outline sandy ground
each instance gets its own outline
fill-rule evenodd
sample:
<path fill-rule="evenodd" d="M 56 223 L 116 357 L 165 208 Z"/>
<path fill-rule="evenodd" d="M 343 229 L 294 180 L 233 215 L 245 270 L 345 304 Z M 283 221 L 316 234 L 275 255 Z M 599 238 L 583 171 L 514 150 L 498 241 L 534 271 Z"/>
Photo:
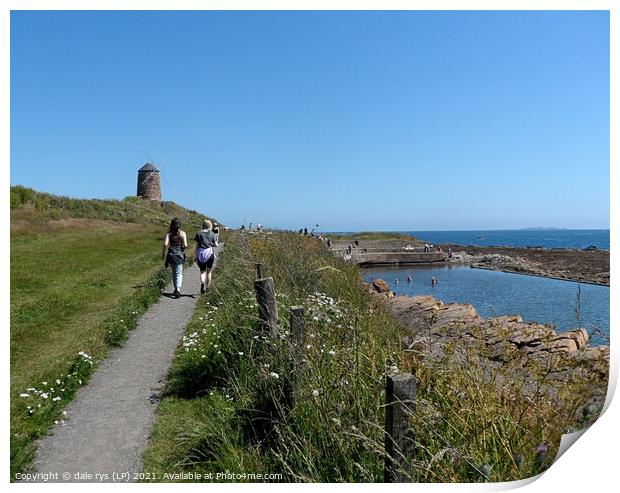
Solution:
<path fill-rule="evenodd" d="M 102 362 L 88 384 L 79 390 L 74 401 L 66 407 L 67 418 L 64 423 L 54 426 L 50 431 L 50 435 L 39 441 L 36 462 L 36 472 L 59 472 L 59 482 L 137 482 L 142 466 L 142 455 L 155 419 L 155 411 L 177 346 L 191 317 L 200 293 L 199 269 L 195 264 L 184 270 L 182 296 L 179 300 L 171 298 L 172 286 L 167 287 L 159 301 L 150 307 L 130 334 L 127 342 L 120 348 L 112 350 L 107 359 Z"/>

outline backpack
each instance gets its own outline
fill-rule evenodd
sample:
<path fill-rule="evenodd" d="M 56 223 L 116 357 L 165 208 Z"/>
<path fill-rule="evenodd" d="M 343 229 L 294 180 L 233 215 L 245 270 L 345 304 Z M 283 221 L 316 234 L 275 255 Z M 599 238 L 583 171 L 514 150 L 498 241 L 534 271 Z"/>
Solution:
<path fill-rule="evenodd" d="M 210 246 L 209 248 L 198 248 L 197 253 L 197 261 L 201 263 L 206 263 L 213 254 L 213 250 Z"/>

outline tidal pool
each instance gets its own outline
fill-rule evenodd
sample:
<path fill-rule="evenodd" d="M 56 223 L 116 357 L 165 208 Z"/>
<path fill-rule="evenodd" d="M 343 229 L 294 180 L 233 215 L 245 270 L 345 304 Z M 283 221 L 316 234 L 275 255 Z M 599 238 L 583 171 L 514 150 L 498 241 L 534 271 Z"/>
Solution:
<path fill-rule="evenodd" d="M 430 295 L 446 303 L 470 303 L 475 307 L 480 315 L 486 318 L 502 315 L 521 315 L 524 321 L 553 324 L 559 332 L 582 326 L 590 332 L 593 345 L 607 344 L 610 328 L 610 298 L 608 287 L 539 277 L 479 269 L 474 269 L 459 265 L 432 266 L 371 267 L 363 269 L 363 276 L 366 283 L 378 278 L 385 280 L 396 294 L 413 296 L 422 295 Z M 432 288 L 431 277 L 438 278 L 438 283 Z M 406 279 L 409 274 L 414 282 L 408 283 Z M 604 336 L 595 334 L 599 330 Z"/>

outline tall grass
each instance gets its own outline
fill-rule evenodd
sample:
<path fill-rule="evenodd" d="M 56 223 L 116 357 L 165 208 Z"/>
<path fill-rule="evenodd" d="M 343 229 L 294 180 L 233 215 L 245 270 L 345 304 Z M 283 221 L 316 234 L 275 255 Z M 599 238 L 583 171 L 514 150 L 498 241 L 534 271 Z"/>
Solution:
<path fill-rule="evenodd" d="M 280 473 L 283 481 L 364 482 L 383 481 L 385 374 L 413 370 L 418 378 L 418 400 L 411 424 L 416 432 L 415 478 L 419 481 L 478 481 L 519 479 L 537 474 L 548 467 L 561 434 L 574 420 L 570 412 L 561 413 L 544 392 L 523 393 L 524 382 L 499 367 L 488 373 L 474 354 L 464 354 L 456 348 L 439 363 L 421 353 L 404 352 L 399 344 L 402 328 L 370 298 L 356 269 L 331 256 L 319 240 L 295 234 L 280 233 L 271 235 L 234 236 L 227 244 L 214 278 L 214 289 L 201 300 L 173 364 L 170 381 L 145 459 L 145 471 L 163 472 L 210 472 L 227 470 L 238 473 Z M 260 332 L 252 284 L 255 262 L 261 262 L 264 275 L 275 278 L 280 319 L 278 333 Z M 294 357 L 299 350 L 291 339 L 287 310 L 293 305 L 305 306 L 304 364 Z"/>

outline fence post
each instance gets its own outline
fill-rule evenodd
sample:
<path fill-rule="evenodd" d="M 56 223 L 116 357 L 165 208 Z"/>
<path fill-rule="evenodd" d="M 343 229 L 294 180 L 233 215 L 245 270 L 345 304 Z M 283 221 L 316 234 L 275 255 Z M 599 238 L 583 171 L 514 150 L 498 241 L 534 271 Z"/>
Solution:
<path fill-rule="evenodd" d="M 304 332 L 305 326 L 303 317 L 304 315 L 304 308 L 301 306 L 290 306 L 290 317 L 291 337 L 296 346 L 294 353 L 295 363 L 298 368 L 302 365 L 304 358 L 305 351 L 304 350 Z"/>
<path fill-rule="evenodd" d="M 262 265 L 261 263 L 257 263 L 255 264 L 256 274 L 256 279 L 262 279 Z"/>
<path fill-rule="evenodd" d="M 275 331 L 277 329 L 278 317 L 276 298 L 273 278 L 270 277 L 266 278 L 258 279 L 254 281 L 254 289 L 255 289 L 262 329 L 265 330 Z"/>
<path fill-rule="evenodd" d="M 410 425 L 409 420 L 415 405 L 416 389 L 415 375 L 402 373 L 386 377 L 386 406 L 385 429 L 385 448 L 386 454 L 384 472 L 384 481 L 389 483 L 400 482 L 413 482 L 414 436 L 414 432 Z"/>

